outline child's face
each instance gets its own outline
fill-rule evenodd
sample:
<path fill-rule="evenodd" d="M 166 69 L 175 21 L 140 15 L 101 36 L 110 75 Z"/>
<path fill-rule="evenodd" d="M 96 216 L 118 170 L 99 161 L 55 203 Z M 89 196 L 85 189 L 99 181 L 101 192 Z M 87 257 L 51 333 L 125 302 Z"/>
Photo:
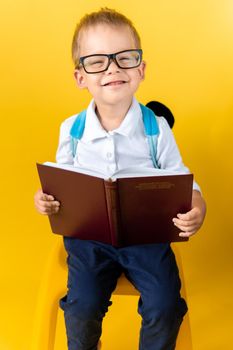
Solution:
<path fill-rule="evenodd" d="M 97 105 L 112 105 L 112 106 L 125 103 L 131 104 L 132 98 L 140 83 L 144 79 L 145 63 L 144 61 L 137 68 L 123 69 L 119 68 L 113 60 L 107 70 L 103 72 L 91 74 L 86 73 L 83 67 L 76 69 L 74 74 L 78 85 L 81 88 L 87 88 L 93 97 Z M 111 54 L 130 49 L 137 49 L 132 34 L 127 26 L 114 27 L 106 25 L 100 24 L 84 31 L 81 36 L 80 57 L 96 54 Z"/>

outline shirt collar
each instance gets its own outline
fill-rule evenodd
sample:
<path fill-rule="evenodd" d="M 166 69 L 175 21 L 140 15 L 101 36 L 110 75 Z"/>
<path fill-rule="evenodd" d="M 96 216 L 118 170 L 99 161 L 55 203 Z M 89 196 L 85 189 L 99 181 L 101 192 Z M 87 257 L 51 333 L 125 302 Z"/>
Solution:
<path fill-rule="evenodd" d="M 108 137 L 109 134 L 114 134 L 116 133 L 125 136 L 129 137 L 133 135 L 138 124 L 138 123 L 142 118 L 142 114 L 141 109 L 139 104 L 135 98 L 133 98 L 132 103 L 125 117 L 122 122 L 118 128 L 108 132 L 102 127 L 97 116 L 95 112 L 95 104 L 94 100 L 91 101 L 87 109 L 86 116 L 86 120 L 85 127 L 82 139 L 86 141 L 93 141 L 100 138 Z"/>

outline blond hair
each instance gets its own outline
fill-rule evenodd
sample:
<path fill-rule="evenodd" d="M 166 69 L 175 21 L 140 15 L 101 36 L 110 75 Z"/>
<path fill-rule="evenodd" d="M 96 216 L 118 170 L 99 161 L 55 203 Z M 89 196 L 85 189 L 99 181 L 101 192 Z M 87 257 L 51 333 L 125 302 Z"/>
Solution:
<path fill-rule="evenodd" d="M 100 11 L 90 13 L 85 15 L 76 26 L 76 28 L 73 36 L 72 47 L 72 59 L 74 63 L 75 67 L 79 64 L 80 47 L 81 35 L 84 30 L 96 25 L 101 24 L 106 24 L 112 26 L 127 26 L 131 32 L 135 42 L 136 48 L 141 48 L 141 41 L 139 35 L 132 22 L 132 21 L 122 14 L 112 9 L 106 7 L 99 10 Z"/>

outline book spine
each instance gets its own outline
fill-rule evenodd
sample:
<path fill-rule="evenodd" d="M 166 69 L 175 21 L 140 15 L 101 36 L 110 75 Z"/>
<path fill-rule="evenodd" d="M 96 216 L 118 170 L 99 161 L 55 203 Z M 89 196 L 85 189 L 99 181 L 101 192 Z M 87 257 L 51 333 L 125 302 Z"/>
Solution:
<path fill-rule="evenodd" d="M 117 181 L 113 182 L 109 180 L 110 181 L 104 181 L 105 187 L 105 192 L 107 208 L 109 221 L 111 240 L 112 245 L 117 247 L 120 246 L 120 230 L 119 209 L 119 202 L 117 190 Z"/>

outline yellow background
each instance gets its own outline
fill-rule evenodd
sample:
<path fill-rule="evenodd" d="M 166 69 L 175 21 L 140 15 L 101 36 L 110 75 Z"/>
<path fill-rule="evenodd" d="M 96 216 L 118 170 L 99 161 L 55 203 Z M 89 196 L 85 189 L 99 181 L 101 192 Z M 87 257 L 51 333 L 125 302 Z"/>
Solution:
<path fill-rule="evenodd" d="M 144 103 L 154 99 L 167 105 L 173 111 L 176 121 L 174 132 L 185 162 L 196 175 L 196 179 L 201 186 L 208 205 L 208 214 L 202 231 L 188 242 L 180 245 L 188 295 L 194 350 L 232 350 L 233 300 L 232 207 L 233 149 L 232 145 L 233 137 L 233 0 L 199 0 L 195 1 L 179 0 L 126 1 L 122 0 L 96 1 L 86 0 L 54 0 L 28 1 L 2 0 L 0 7 L 0 43 L 1 47 L 0 64 L 1 166 L 0 206 L 1 220 L 1 268 L 0 349 L 5 350 L 28 350 L 29 346 L 37 294 L 43 269 L 50 250 L 57 237 L 51 234 L 47 218 L 42 217 L 34 211 L 33 196 L 39 185 L 35 165 L 36 161 L 54 160 L 60 124 L 65 118 L 83 109 L 89 100 L 88 93 L 77 90 L 72 74 L 73 69 L 70 52 L 71 40 L 75 25 L 82 15 L 105 5 L 118 9 L 132 19 L 141 35 L 147 68 L 146 77 L 136 96 Z"/>

